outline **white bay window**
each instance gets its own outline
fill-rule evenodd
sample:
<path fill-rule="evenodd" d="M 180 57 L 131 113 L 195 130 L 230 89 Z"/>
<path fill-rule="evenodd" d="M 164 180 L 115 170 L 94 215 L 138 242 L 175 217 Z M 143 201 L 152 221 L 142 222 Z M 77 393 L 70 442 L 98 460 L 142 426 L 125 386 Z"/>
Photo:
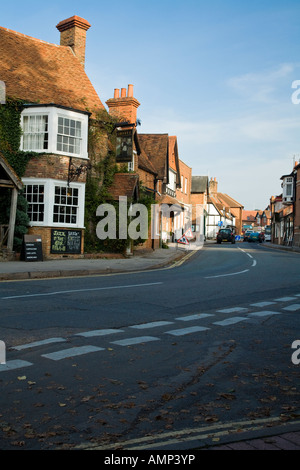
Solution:
<path fill-rule="evenodd" d="M 89 113 L 82 111 L 78 111 L 53 105 L 27 105 L 21 114 L 21 126 L 23 131 L 21 141 L 21 150 L 28 151 L 32 151 L 73 156 L 71 157 L 88 158 L 87 146 L 88 142 L 88 121 Z"/>
<path fill-rule="evenodd" d="M 71 183 L 69 187 L 63 182 L 59 180 L 28 178 L 23 178 L 24 188 L 24 194 L 28 203 L 28 215 L 30 219 L 30 226 L 63 227 L 84 228 L 84 217 L 85 183 Z"/>

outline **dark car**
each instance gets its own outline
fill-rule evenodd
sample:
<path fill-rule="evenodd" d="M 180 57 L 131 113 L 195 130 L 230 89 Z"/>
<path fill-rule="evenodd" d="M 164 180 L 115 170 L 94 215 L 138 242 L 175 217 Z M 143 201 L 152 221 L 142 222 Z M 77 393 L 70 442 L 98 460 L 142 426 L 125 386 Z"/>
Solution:
<path fill-rule="evenodd" d="M 234 244 L 235 242 L 235 236 L 234 232 L 230 229 L 228 228 L 224 228 L 226 229 L 220 229 L 217 235 L 217 243 L 222 243 L 222 241 L 226 241 L 230 242 Z"/>

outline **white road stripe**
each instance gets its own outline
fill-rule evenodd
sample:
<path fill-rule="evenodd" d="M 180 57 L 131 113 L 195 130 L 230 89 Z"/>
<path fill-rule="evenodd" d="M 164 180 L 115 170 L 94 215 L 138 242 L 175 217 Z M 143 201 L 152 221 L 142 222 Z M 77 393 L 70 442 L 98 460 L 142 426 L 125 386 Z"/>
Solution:
<path fill-rule="evenodd" d="M 176 320 L 183 321 L 190 321 L 207 318 L 208 317 L 214 316 L 214 314 L 209 314 L 204 313 L 200 314 L 196 314 L 182 317 L 177 317 Z"/>
<path fill-rule="evenodd" d="M 225 274 L 221 275 L 211 276 L 205 277 L 205 279 L 211 279 L 215 278 L 226 277 L 238 275 L 248 272 L 249 272 L 249 269 L 247 269 L 242 271 L 229 274 Z"/>
<path fill-rule="evenodd" d="M 248 320 L 248 318 L 244 317 L 232 317 L 227 319 L 226 319 L 222 321 L 216 322 L 214 322 L 215 325 L 224 326 L 230 325 L 241 322 L 242 321 Z"/>
<path fill-rule="evenodd" d="M 169 334 L 175 336 L 181 336 L 193 333 L 202 331 L 209 330 L 210 328 L 195 326 L 192 327 L 167 331 L 166 334 Z"/>
<path fill-rule="evenodd" d="M 271 301 L 263 301 L 265 302 L 260 302 L 252 304 L 251 305 L 251 306 L 256 307 L 263 307 L 275 304 L 277 302 Z"/>
<path fill-rule="evenodd" d="M 47 296 L 51 296 L 55 295 L 72 293 L 87 292 L 106 290 L 130 288 L 144 287 L 158 285 L 164 284 L 161 282 L 157 282 L 155 283 L 136 284 L 132 285 L 113 286 L 107 287 L 92 288 L 82 289 L 76 289 L 72 290 L 58 291 L 50 292 L 46 293 L 28 294 L 13 296 L 2 297 L 1 300 L 15 299 L 20 298 L 38 297 Z"/>
<path fill-rule="evenodd" d="M 148 336 L 141 336 L 143 337 L 139 337 L 129 338 L 112 342 L 110 343 L 112 344 L 116 344 L 122 346 L 128 346 L 136 344 L 144 343 L 148 342 L 155 341 L 159 340 L 159 338 Z"/>
<path fill-rule="evenodd" d="M 27 361 L 19 360 L 13 360 L 6 362 L 6 364 L 0 364 L 0 372 L 5 371 L 22 368 L 25 367 L 32 366 L 33 364 Z"/>
<path fill-rule="evenodd" d="M 294 304 L 287 307 L 284 307 L 283 310 L 289 311 L 293 311 L 291 312 L 295 311 L 300 310 L 300 304 Z"/>
<path fill-rule="evenodd" d="M 134 326 L 129 326 L 129 328 L 140 329 L 153 328 L 161 326 L 173 324 L 175 322 L 163 321 L 157 321 L 155 322 L 151 322 L 142 324 L 132 325 Z"/>
<path fill-rule="evenodd" d="M 55 361 L 75 356 L 77 356 L 93 352 L 97 352 L 103 350 L 104 350 L 104 348 L 94 347 L 96 346 L 86 345 L 88 346 L 76 347 L 58 351 L 52 353 L 44 354 L 41 356 L 48 359 L 55 360 Z"/>
<path fill-rule="evenodd" d="M 47 339 L 38 341 L 21 345 L 12 347 L 11 349 L 20 350 L 31 348 L 47 344 L 50 344 L 60 342 L 64 342 L 67 340 L 63 338 L 49 338 Z"/>
<path fill-rule="evenodd" d="M 117 333 L 123 332 L 125 330 L 117 329 L 102 329 L 98 330 L 93 330 L 76 334 L 76 336 L 90 337 L 99 336 L 103 336 L 112 334 Z"/>
<path fill-rule="evenodd" d="M 281 298 L 273 299 L 277 302 L 286 302 L 294 300 L 299 300 L 294 297 L 283 297 Z"/>
<path fill-rule="evenodd" d="M 248 312 L 248 308 L 236 307 L 232 307 L 234 308 L 229 308 L 225 309 L 217 310 L 217 312 L 222 313 L 237 313 Z"/>
<path fill-rule="evenodd" d="M 262 316 L 275 315 L 279 315 L 280 313 L 281 312 L 267 311 L 262 311 L 258 312 L 253 312 L 249 314 L 252 316 Z"/>

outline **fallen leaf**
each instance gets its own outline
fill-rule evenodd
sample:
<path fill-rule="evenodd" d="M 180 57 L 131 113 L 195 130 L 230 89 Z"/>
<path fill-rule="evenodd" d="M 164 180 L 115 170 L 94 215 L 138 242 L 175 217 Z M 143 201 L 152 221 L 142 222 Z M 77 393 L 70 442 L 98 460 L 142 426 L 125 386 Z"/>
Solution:
<path fill-rule="evenodd" d="M 26 376 L 18 376 L 18 380 L 22 381 L 20 380 L 26 380 Z"/>
<path fill-rule="evenodd" d="M 235 395 L 228 393 L 224 393 L 220 394 L 220 397 L 230 400 L 232 400 L 236 399 Z"/>

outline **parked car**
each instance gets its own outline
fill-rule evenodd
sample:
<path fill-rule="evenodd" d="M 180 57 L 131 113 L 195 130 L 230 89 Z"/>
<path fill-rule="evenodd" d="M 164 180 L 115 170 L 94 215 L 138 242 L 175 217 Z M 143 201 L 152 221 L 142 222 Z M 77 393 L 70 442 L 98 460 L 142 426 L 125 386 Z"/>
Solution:
<path fill-rule="evenodd" d="M 251 233 L 252 235 L 253 231 L 252 230 L 248 230 L 246 231 L 245 231 L 243 239 L 243 241 L 247 241 Z"/>
<path fill-rule="evenodd" d="M 260 242 L 264 241 L 264 236 L 263 232 L 253 232 L 249 235 L 248 240 L 248 242 L 257 242 L 262 243 Z"/>
<path fill-rule="evenodd" d="M 217 235 L 217 243 L 222 243 L 222 241 L 226 241 L 230 242 L 234 244 L 235 242 L 235 235 L 233 231 L 229 228 L 223 228 L 225 229 L 220 229 Z"/>

